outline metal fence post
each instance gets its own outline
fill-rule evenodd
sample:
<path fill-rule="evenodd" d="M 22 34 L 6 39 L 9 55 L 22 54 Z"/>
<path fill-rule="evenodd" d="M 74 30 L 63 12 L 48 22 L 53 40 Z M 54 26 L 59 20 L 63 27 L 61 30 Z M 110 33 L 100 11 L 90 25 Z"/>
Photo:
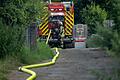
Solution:
<path fill-rule="evenodd" d="M 26 29 L 26 44 L 28 48 L 29 46 L 30 51 L 35 51 L 37 47 L 37 41 L 36 43 L 37 35 L 37 31 L 36 33 L 37 27 L 36 23 L 31 23 L 33 24 L 29 24 L 31 25 L 27 27 L 29 28 Z"/>

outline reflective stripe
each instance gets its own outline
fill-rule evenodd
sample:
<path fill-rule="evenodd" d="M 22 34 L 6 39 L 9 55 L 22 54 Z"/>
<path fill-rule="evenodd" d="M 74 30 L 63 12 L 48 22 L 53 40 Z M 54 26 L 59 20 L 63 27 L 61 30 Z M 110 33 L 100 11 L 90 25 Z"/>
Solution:
<path fill-rule="evenodd" d="M 71 22 L 68 18 L 64 18 L 66 19 L 65 23 L 66 21 L 69 22 L 71 24 L 73 24 L 73 22 Z"/>
<path fill-rule="evenodd" d="M 43 21 L 47 16 L 48 18 L 48 14 L 45 14 L 44 18 L 43 16 L 42 19 Z"/>
<path fill-rule="evenodd" d="M 48 14 L 44 14 L 46 15 L 42 18 L 43 22 L 38 26 L 41 27 L 47 20 L 48 22 Z"/>
<path fill-rule="evenodd" d="M 48 22 L 47 21 L 44 25 L 44 29 L 43 27 L 42 32 L 44 32 L 46 28 L 48 28 L 47 24 L 48 26 Z"/>
<path fill-rule="evenodd" d="M 65 16 L 66 14 L 65 19 L 65 35 L 72 35 L 72 31 L 74 24 L 74 14 L 70 13 L 71 12 L 66 12 Z"/>
<path fill-rule="evenodd" d="M 73 17 L 75 16 L 70 13 L 71 12 L 66 12 L 71 16 Z"/>
<path fill-rule="evenodd" d="M 42 18 L 43 22 L 39 25 L 39 28 L 42 32 L 41 36 L 42 35 L 47 35 L 48 33 L 48 29 L 49 31 L 48 26 L 48 14 L 44 14 L 46 15 Z"/>
<path fill-rule="evenodd" d="M 46 19 L 39 25 L 40 28 L 44 28 L 41 26 L 45 24 L 43 23 L 46 23 L 47 20 L 48 22 L 48 18 L 44 18 Z"/>
<path fill-rule="evenodd" d="M 65 31 L 66 33 L 64 34 L 68 35 L 72 35 L 66 28 Z"/>
<path fill-rule="evenodd" d="M 66 24 L 71 28 L 73 28 L 73 25 L 66 21 L 65 24 Z"/>
<path fill-rule="evenodd" d="M 66 16 L 67 17 L 73 22 L 73 17 L 70 17 L 67 13 Z"/>
<path fill-rule="evenodd" d="M 42 34 L 44 35 L 48 35 L 48 33 L 49 29 L 45 29 L 47 30 Z"/>
<path fill-rule="evenodd" d="M 65 25 L 67 29 L 69 29 L 70 32 L 72 32 L 72 30 L 66 23 Z"/>

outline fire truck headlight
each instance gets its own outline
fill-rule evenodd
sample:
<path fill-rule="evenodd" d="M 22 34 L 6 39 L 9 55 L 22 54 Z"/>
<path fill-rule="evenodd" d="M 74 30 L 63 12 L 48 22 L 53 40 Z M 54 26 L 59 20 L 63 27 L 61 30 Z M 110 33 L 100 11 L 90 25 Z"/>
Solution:
<path fill-rule="evenodd" d="M 54 11 L 54 9 L 51 9 L 51 11 Z"/>
<path fill-rule="evenodd" d="M 59 11 L 62 11 L 62 9 L 59 9 Z"/>

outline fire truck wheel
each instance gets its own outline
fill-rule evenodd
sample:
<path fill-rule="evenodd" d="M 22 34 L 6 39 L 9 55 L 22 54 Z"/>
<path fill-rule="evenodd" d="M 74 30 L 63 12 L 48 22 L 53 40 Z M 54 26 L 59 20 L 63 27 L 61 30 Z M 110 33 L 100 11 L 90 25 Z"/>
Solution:
<path fill-rule="evenodd" d="M 71 48 L 74 48 L 75 46 L 74 40 L 71 44 Z"/>
<path fill-rule="evenodd" d="M 65 46 L 65 48 L 74 48 L 74 42 L 70 42 L 72 43 L 68 43 L 64 44 Z"/>

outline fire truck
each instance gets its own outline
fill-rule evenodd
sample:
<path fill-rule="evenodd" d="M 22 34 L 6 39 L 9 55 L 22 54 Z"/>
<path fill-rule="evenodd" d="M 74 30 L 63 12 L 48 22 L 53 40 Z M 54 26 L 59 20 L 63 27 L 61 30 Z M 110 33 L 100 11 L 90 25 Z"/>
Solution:
<path fill-rule="evenodd" d="M 42 19 L 42 21 L 40 25 L 39 24 L 38 33 L 39 37 L 41 41 L 44 41 L 48 39 L 48 44 L 51 46 L 59 46 L 63 48 L 67 47 L 68 46 L 74 47 L 73 31 L 74 21 L 74 6 L 73 2 L 51 2 L 53 3 L 49 3 L 47 6 L 48 10 L 48 14 L 45 15 Z"/>

